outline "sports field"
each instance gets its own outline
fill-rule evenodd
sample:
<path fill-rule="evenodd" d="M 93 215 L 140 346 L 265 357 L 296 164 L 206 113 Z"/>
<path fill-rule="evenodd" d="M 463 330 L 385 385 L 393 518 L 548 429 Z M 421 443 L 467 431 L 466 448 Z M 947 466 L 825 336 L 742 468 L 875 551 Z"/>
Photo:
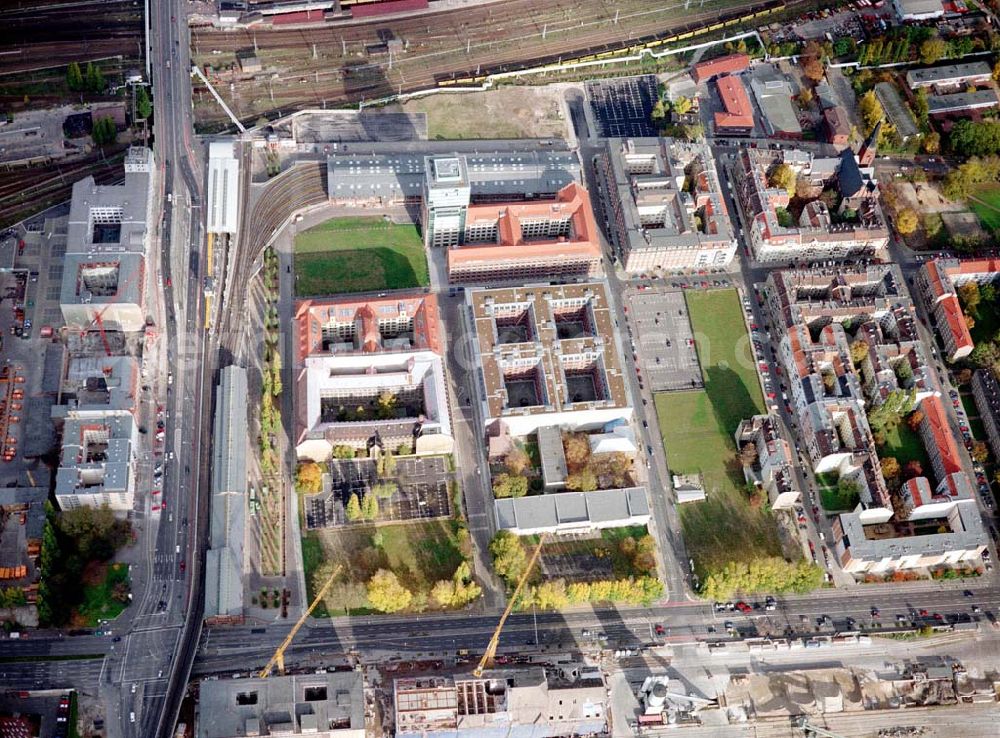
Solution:
<path fill-rule="evenodd" d="M 974 213 L 978 216 L 984 228 L 991 232 L 1000 230 L 1000 185 L 987 185 L 977 189 L 973 196 L 969 200 L 969 204 Z"/>
<path fill-rule="evenodd" d="M 425 286 L 429 283 L 428 269 L 421 237 L 415 226 L 394 224 L 380 217 L 349 217 L 333 219 L 296 235 L 294 264 L 296 295 L 307 296 L 398 289 Z"/>
<path fill-rule="evenodd" d="M 687 292 L 686 296 L 705 384 L 705 390 L 660 393 L 654 398 L 670 473 L 703 473 L 708 497 L 704 502 L 685 504 L 680 510 L 686 545 L 701 576 L 736 558 L 747 560 L 759 556 L 782 555 L 773 516 L 763 507 L 751 509 L 732 434 L 742 419 L 763 411 L 764 403 L 750 355 L 738 294 L 735 290 L 715 290 L 704 292 Z"/>

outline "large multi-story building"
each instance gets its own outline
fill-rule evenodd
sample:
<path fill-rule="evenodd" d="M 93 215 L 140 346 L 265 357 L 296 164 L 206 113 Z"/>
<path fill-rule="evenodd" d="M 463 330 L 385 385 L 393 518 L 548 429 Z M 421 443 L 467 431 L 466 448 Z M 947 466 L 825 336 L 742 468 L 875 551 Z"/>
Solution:
<path fill-rule="evenodd" d="M 604 529 L 631 526 L 646 526 L 651 518 L 645 487 L 631 487 L 580 492 L 559 492 L 515 498 L 501 498 L 494 501 L 494 511 L 497 529 L 509 531 L 517 535 L 533 535 L 545 533 L 560 535 L 587 535 Z"/>
<path fill-rule="evenodd" d="M 597 277 L 601 271 L 601 246 L 588 192 L 580 184 L 572 183 L 562 188 L 553 200 L 539 200 L 505 203 L 493 202 L 466 206 L 464 226 L 458 242 L 450 246 L 447 261 L 449 278 L 452 283 L 494 283 L 515 280 L 521 283 L 537 279 L 554 279 L 568 277 Z"/>
<path fill-rule="evenodd" d="M 987 435 L 987 440 L 995 458 L 1000 458 L 1000 384 L 991 370 L 978 370 L 973 374 L 972 386 L 975 403 Z"/>
<path fill-rule="evenodd" d="M 862 169 L 852 150 L 846 148 L 839 157 L 827 159 L 816 158 L 806 152 L 741 148 L 732 167 L 735 197 L 741 209 L 747 237 L 754 260 L 763 263 L 785 262 L 802 263 L 819 260 L 881 256 L 887 245 L 889 234 L 878 201 L 878 190 L 870 169 Z M 792 196 L 786 188 L 771 185 L 769 174 L 780 164 L 786 164 L 796 172 L 800 181 L 815 190 L 828 190 L 836 201 L 820 196 L 808 201 L 798 213 L 792 210 Z"/>
<path fill-rule="evenodd" d="M 100 506 L 106 504 L 116 511 L 132 510 L 136 480 L 138 429 L 134 415 L 139 374 L 138 362 L 131 356 L 85 356 L 71 358 L 67 364 L 60 388 L 60 404 L 52 405 L 51 416 L 62 432 L 62 450 L 56 478 L 56 499 L 61 509 L 70 509 L 81 506 Z"/>
<path fill-rule="evenodd" d="M 293 374 L 295 385 L 295 443 L 299 457 L 325 461 L 337 445 L 366 450 L 378 447 L 394 451 L 402 445 L 417 453 L 450 453 L 453 439 L 445 378 L 437 301 L 433 294 L 398 294 L 367 300 L 309 300 L 298 303 L 295 316 L 296 350 Z"/>
<path fill-rule="evenodd" d="M 471 204 L 553 198 L 565 185 L 582 180 L 579 158 L 561 140 L 514 144 L 503 141 L 449 142 L 421 141 L 417 142 L 367 142 L 362 149 L 342 149 L 330 153 L 327 160 L 329 200 L 337 204 L 352 207 L 376 208 L 404 204 L 419 207 L 426 243 L 445 247 L 456 243 L 464 229 L 465 210 Z"/>
<path fill-rule="evenodd" d="M 992 69 L 988 63 L 981 61 L 956 64 L 926 68 L 912 69 L 906 73 L 907 86 L 911 89 L 932 88 L 937 92 L 942 93 L 956 90 L 971 85 L 988 83 L 992 81 Z"/>
<path fill-rule="evenodd" d="M 802 494 L 794 470 L 795 456 L 789 443 L 782 437 L 777 420 L 773 415 L 757 415 L 741 422 L 735 434 L 737 447 L 743 449 L 747 444 L 752 443 L 756 452 L 756 460 L 744 466 L 744 472 L 748 482 L 759 485 L 768 495 L 772 509 L 789 509 L 801 503 Z"/>
<path fill-rule="evenodd" d="M 143 297 L 145 289 L 145 265 L 152 232 L 148 217 L 154 182 L 155 165 L 152 150 L 133 146 L 125 158 L 125 180 L 123 185 L 97 185 L 93 177 L 78 181 L 73 186 L 60 295 L 61 312 L 67 327 L 83 330 L 94 328 L 128 332 L 141 330 L 145 324 Z"/>
<path fill-rule="evenodd" d="M 659 270 L 670 272 L 725 268 L 735 256 L 736 243 L 709 146 L 666 138 L 612 139 L 608 140 L 599 160 L 598 169 L 604 181 L 605 202 L 613 241 L 627 271 L 637 273 Z"/>
<path fill-rule="evenodd" d="M 309 735 L 315 738 L 366 738 L 364 678 L 360 672 L 338 672 L 256 678 L 206 680 L 201 683 L 194 735 L 198 738 L 242 738 L 246 736 L 288 736 Z"/>
<path fill-rule="evenodd" d="M 750 134 L 754 127 L 753 107 L 740 76 L 726 74 L 715 78 L 715 86 L 722 109 L 715 112 L 713 118 L 715 134 L 725 136 L 745 136 Z"/>
<path fill-rule="evenodd" d="M 966 563 L 979 554 L 985 541 L 959 448 L 950 431 L 937 382 L 929 366 L 918 333 L 914 307 L 906 293 L 902 275 L 894 265 L 879 265 L 863 269 L 775 271 L 767 279 L 766 304 L 781 335 L 777 353 L 787 376 L 801 444 L 817 473 L 833 474 L 857 483 L 861 503 L 855 511 L 841 515 L 835 528 L 837 557 L 846 571 L 858 574 L 941 564 Z M 867 413 L 887 402 L 905 406 L 901 398 L 911 399 L 923 414 L 920 433 L 932 464 L 934 481 L 925 475 L 910 480 L 898 490 L 889 490 Z"/>
<path fill-rule="evenodd" d="M 247 506 L 248 406 L 247 371 L 241 367 L 229 366 L 220 370 L 220 380 L 217 388 L 213 440 L 212 484 L 210 508 L 210 539 L 205 561 L 205 618 L 243 616 L 244 551 Z"/>
<path fill-rule="evenodd" d="M 599 669 L 571 665 L 565 671 L 575 676 L 567 678 L 555 670 L 547 671 L 539 667 L 520 670 L 495 670 L 476 677 L 471 675 L 427 676 L 397 679 L 394 684 L 396 738 L 553 738 L 557 736 L 603 736 L 609 731 L 606 685 Z"/>
<path fill-rule="evenodd" d="M 517 437 L 533 434 L 542 426 L 559 426 L 568 430 L 598 430 L 613 421 L 630 419 L 633 411 L 628 397 L 618 336 L 603 282 L 564 285 L 542 285 L 513 288 L 469 290 L 466 296 L 470 332 L 476 339 L 475 373 L 479 390 L 480 416 L 488 436 L 504 434 Z"/>
<path fill-rule="evenodd" d="M 957 293 L 957 287 L 968 282 L 975 282 L 979 284 L 990 284 L 1000 279 L 1000 259 L 985 258 L 981 259 L 962 259 L 946 258 L 928 261 L 921 267 L 916 279 L 921 292 L 935 320 L 937 332 L 941 339 L 946 357 L 953 362 L 965 357 L 972 352 L 974 345 Z"/>

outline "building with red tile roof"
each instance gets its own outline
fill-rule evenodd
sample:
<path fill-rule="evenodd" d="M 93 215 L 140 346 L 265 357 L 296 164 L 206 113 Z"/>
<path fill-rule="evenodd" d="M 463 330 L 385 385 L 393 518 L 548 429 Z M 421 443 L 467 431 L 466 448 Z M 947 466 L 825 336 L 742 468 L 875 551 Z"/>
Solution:
<path fill-rule="evenodd" d="M 919 404 L 924 416 L 920 425 L 920 433 L 937 478 L 941 480 L 951 474 L 962 472 L 962 465 L 958 445 L 948 423 L 948 418 L 940 398 L 936 396 L 929 396 Z"/>
<path fill-rule="evenodd" d="M 296 360 L 301 361 L 307 356 L 319 353 L 374 353 L 383 351 L 428 350 L 438 354 L 444 353 L 436 295 L 430 294 L 413 295 L 403 293 L 375 299 L 329 298 L 300 300 L 295 309 Z"/>
<path fill-rule="evenodd" d="M 374 299 L 336 299 L 304 300 L 297 303 L 294 319 L 295 363 L 293 367 L 295 416 L 293 432 L 298 458 L 324 461 L 337 445 L 366 450 L 376 445 L 393 451 L 402 444 L 417 453 L 451 453 L 452 439 L 442 354 L 444 346 L 436 297 L 432 294 L 403 294 Z M 380 398 L 388 393 L 396 400 L 389 412 L 380 411 Z"/>
<path fill-rule="evenodd" d="M 754 127 L 753 109 L 745 88 L 741 80 L 737 77 L 729 75 L 723 75 L 716 79 L 717 91 L 724 110 L 716 112 L 714 116 L 716 131 L 723 134 L 746 133 Z"/>
<path fill-rule="evenodd" d="M 969 355 L 975 346 L 957 295 L 957 286 L 972 280 L 980 284 L 991 283 L 1000 278 L 1000 259 L 992 258 L 968 259 L 945 258 L 929 261 L 922 266 L 917 277 L 917 283 L 935 319 L 938 331 L 945 349 L 945 356 L 952 362 Z"/>
<path fill-rule="evenodd" d="M 699 84 L 721 75 L 739 73 L 749 68 L 750 60 L 748 54 L 731 54 L 695 64 L 692 69 L 692 76 L 695 82 Z"/>
<path fill-rule="evenodd" d="M 449 249 L 447 262 L 450 282 L 457 283 L 497 282 L 570 276 L 599 276 L 602 255 L 597 226 L 588 191 L 575 181 L 562 188 L 553 200 L 510 202 L 493 202 L 469 205 L 466 212 L 463 238 Z"/>

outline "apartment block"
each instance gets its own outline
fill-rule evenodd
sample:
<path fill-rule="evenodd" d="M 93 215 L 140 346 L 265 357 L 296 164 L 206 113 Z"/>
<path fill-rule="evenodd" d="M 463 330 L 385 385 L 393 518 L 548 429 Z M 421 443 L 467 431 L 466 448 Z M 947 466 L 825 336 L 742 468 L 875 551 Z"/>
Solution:
<path fill-rule="evenodd" d="M 626 270 L 632 273 L 657 271 L 674 272 L 723 268 L 730 264 L 735 254 L 736 244 L 711 151 L 708 146 L 665 138 L 613 139 L 609 139 L 596 165 L 603 181 L 605 202 L 612 238 Z"/>
<path fill-rule="evenodd" d="M 467 290 L 466 305 L 470 333 L 478 346 L 475 371 L 479 398 L 479 413 L 485 435 L 527 436 L 544 426 L 558 426 L 568 430 L 598 430 L 613 421 L 631 419 L 632 412 L 622 368 L 620 345 L 604 282 L 563 285 L 542 285 L 513 288 Z"/>
<path fill-rule="evenodd" d="M 936 323 L 936 329 L 943 345 L 945 358 L 953 362 L 969 355 L 975 346 L 966 322 L 957 294 L 957 287 L 965 283 L 992 284 L 1000 278 L 1000 259 L 987 258 L 973 259 L 942 258 L 926 262 L 918 272 L 916 283 Z"/>
<path fill-rule="evenodd" d="M 453 439 L 445 379 L 438 308 L 435 296 L 402 294 L 368 300 L 310 300 L 297 303 L 295 316 L 296 352 L 293 374 L 295 385 L 295 441 L 298 457 L 326 461 L 336 445 L 368 450 L 375 446 L 394 451 L 403 444 L 418 453 L 450 453 Z"/>
<path fill-rule="evenodd" d="M 879 257 L 887 246 L 889 234 L 878 200 L 878 189 L 871 169 L 861 167 L 853 151 L 845 149 L 838 158 L 817 158 L 806 152 L 741 148 L 732 167 L 734 196 L 741 210 L 752 255 L 755 261 L 763 263 L 791 262 L 800 263 L 821 260 Z M 814 188 L 835 191 L 838 204 L 832 212 L 827 201 L 818 197 L 807 202 L 800 212 L 791 211 L 792 198 L 787 189 L 771 186 L 768 176 L 781 163 L 787 164 L 796 172 L 800 180 Z"/>
<path fill-rule="evenodd" d="M 98 507 L 105 505 L 116 511 L 125 512 L 133 509 L 136 480 L 137 449 L 139 440 L 138 426 L 131 414 L 92 417 L 69 416 L 64 420 L 61 450 L 55 485 L 55 496 L 60 509 L 67 510 L 85 506 Z"/>
<path fill-rule="evenodd" d="M 772 509 L 790 509 L 801 503 L 802 494 L 797 481 L 794 470 L 796 459 L 789 443 L 782 437 L 777 419 L 770 415 L 757 415 L 741 422 L 735 434 L 737 446 L 742 450 L 747 444 L 752 443 L 757 455 L 756 461 L 744 467 L 744 473 L 748 483 L 757 484 L 767 493 Z"/>
<path fill-rule="evenodd" d="M 1000 384 L 992 372 L 988 370 L 978 370 L 973 375 L 972 386 L 975 402 L 977 408 L 986 433 L 990 448 L 995 458 L 1000 458 Z"/>
<path fill-rule="evenodd" d="M 155 163 L 151 149 L 133 147 L 128 150 L 124 165 L 124 183 L 120 185 L 97 185 L 92 176 L 76 182 L 73 187 L 60 293 L 60 307 L 65 324 L 72 329 L 88 330 L 99 326 L 106 330 L 128 332 L 141 330 L 145 324 L 143 301 L 145 289 L 145 265 L 152 232 L 148 217 L 154 183 Z"/>

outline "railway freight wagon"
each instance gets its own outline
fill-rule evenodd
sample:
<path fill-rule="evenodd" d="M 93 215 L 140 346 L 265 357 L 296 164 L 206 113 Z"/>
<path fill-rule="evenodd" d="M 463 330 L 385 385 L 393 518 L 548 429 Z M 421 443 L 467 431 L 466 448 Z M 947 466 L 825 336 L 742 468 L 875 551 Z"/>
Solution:
<path fill-rule="evenodd" d="M 665 36 L 655 36 L 643 37 L 630 45 L 614 48 L 606 45 L 589 53 L 577 57 L 551 56 L 536 59 L 519 64 L 510 64 L 489 70 L 479 70 L 474 74 L 466 74 L 456 73 L 439 76 L 435 81 L 437 87 L 456 87 L 482 85 L 491 74 L 529 69 L 542 66 L 562 64 L 569 65 L 576 63 L 607 60 L 612 61 L 615 57 L 638 54 L 644 49 L 657 50 L 667 45 L 691 39 L 704 34 L 750 22 L 785 9 L 785 0 L 768 0 L 768 2 L 756 5 L 748 9 L 731 11 L 720 15 L 719 20 L 709 24 L 701 23 L 687 25 Z"/>

